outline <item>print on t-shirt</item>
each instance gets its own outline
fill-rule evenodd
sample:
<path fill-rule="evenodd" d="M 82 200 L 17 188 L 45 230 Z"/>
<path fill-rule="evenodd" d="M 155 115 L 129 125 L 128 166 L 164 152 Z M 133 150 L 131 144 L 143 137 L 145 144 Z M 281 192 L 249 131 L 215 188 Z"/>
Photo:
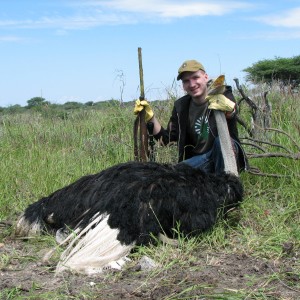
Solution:
<path fill-rule="evenodd" d="M 209 130 L 208 119 L 207 115 L 203 115 L 205 116 L 200 116 L 195 122 L 194 129 L 196 133 L 198 142 L 199 141 L 202 140 L 207 140 L 208 138 Z"/>

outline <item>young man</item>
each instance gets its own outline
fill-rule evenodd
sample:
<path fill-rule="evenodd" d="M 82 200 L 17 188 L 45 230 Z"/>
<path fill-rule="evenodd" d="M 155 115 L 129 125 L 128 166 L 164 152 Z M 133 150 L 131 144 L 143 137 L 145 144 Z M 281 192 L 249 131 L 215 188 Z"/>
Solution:
<path fill-rule="evenodd" d="M 239 143 L 235 112 L 235 102 L 231 87 L 226 85 L 225 91 L 221 97 L 207 97 L 209 81 L 209 77 L 201 63 L 195 60 L 187 60 L 179 67 L 177 79 L 182 81 L 183 89 L 188 94 L 175 101 L 171 117 L 166 128 L 162 127 L 156 118 L 148 102 L 137 100 L 134 111 L 136 114 L 144 108 L 146 112 L 146 122 L 153 122 L 154 126 L 154 137 L 164 145 L 174 142 L 178 142 L 178 150 L 179 162 L 185 163 L 209 173 L 221 173 L 224 169 L 224 163 L 213 110 L 223 110 L 226 116 L 228 127 L 237 161 L 238 170 L 240 171 L 246 168 L 247 163 L 245 155 Z"/>

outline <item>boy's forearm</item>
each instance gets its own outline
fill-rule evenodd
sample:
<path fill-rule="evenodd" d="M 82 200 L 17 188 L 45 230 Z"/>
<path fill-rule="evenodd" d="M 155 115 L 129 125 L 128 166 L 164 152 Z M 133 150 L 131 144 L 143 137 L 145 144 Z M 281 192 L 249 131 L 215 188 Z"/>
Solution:
<path fill-rule="evenodd" d="M 153 118 L 152 118 L 147 122 L 152 122 L 154 126 L 153 131 L 153 135 L 155 135 L 159 133 L 161 129 L 161 125 L 160 124 L 154 115 Z"/>

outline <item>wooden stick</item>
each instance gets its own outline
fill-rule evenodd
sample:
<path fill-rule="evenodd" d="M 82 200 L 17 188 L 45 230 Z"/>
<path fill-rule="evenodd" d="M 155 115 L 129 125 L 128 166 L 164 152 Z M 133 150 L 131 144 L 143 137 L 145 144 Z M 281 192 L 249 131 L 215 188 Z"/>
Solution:
<path fill-rule="evenodd" d="M 145 111 L 143 108 L 143 110 L 139 112 L 135 121 L 134 126 L 134 156 L 136 161 L 141 161 L 146 162 L 148 159 L 148 137 L 147 126 L 145 120 Z M 139 98 L 141 101 L 145 99 L 144 86 L 143 70 L 142 61 L 142 50 L 139 46 L 138 51 L 139 70 L 140 84 L 140 96 Z M 139 135 L 139 140 L 138 138 Z"/>

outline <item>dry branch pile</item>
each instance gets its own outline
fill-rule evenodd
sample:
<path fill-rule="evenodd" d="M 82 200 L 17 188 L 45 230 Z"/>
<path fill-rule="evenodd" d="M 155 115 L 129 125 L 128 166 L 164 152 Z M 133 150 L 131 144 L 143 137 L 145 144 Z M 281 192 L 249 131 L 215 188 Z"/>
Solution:
<path fill-rule="evenodd" d="M 261 158 L 282 157 L 295 160 L 300 160 L 300 144 L 287 132 L 281 129 L 272 127 L 272 106 L 267 97 L 269 92 L 264 92 L 256 97 L 255 96 L 255 101 L 248 96 L 240 85 L 238 79 L 234 79 L 236 84 L 237 89 L 241 96 L 241 97 L 237 102 L 237 117 L 238 123 L 246 130 L 246 136 L 240 137 L 242 145 L 247 146 L 247 149 L 253 149 L 247 152 L 247 156 L 249 159 L 254 158 Z M 249 173 L 257 175 L 277 177 L 283 176 L 279 174 L 271 174 L 263 173 L 259 168 L 250 165 Z M 290 142 L 291 147 L 273 141 L 274 133 L 278 135 L 285 136 Z M 250 122 L 245 120 L 242 116 L 241 112 L 244 108 L 244 104 L 246 105 L 246 109 L 250 112 Z"/>

